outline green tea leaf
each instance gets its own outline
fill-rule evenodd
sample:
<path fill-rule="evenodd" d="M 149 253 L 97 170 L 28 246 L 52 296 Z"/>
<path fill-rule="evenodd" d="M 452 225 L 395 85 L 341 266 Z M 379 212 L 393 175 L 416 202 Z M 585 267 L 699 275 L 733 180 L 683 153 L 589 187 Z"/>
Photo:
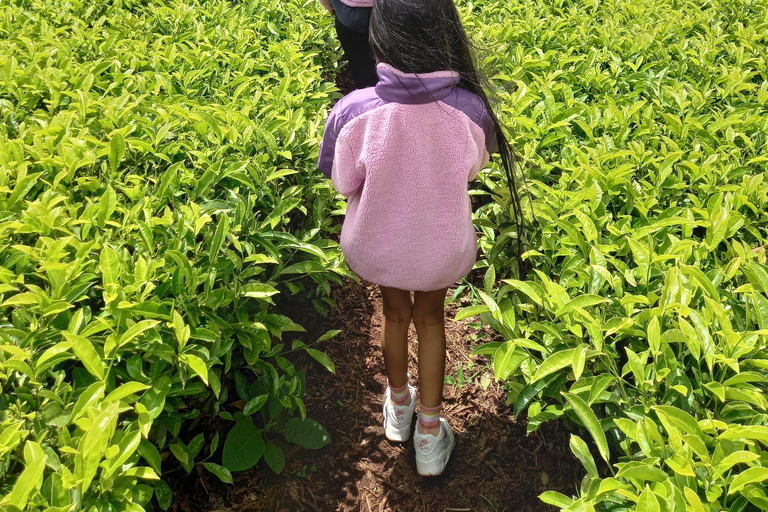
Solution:
<path fill-rule="evenodd" d="M 705 512 L 709 510 L 708 508 L 706 509 L 698 496 L 695 491 L 686 486 L 683 490 L 686 500 L 693 512 Z"/>
<path fill-rule="evenodd" d="M 707 229 L 706 239 L 706 243 L 710 250 L 715 250 L 725 236 L 727 229 L 730 212 L 723 208 L 718 208 L 711 217 L 710 225 Z"/>
<path fill-rule="evenodd" d="M 248 401 L 243 410 L 243 414 L 250 416 L 251 415 L 259 411 L 263 406 L 268 401 L 269 395 L 263 394 Z"/>
<path fill-rule="evenodd" d="M 261 283 L 257 283 L 253 284 L 246 285 L 240 288 L 240 294 L 241 296 L 257 298 L 267 298 L 280 292 L 270 285 Z"/>
<path fill-rule="evenodd" d="M 713 284 L 711 280 L 698 268 L 692 266 L 684 265 L 680 269 L 683 274 L 693 278 L 707 295 L 712 299 L 718 302 L 720 301 L 720 297 L 715 286 Z"/>
<path fill-rule="evenodd" d="M 728 490 L 728 496 L 742 489 L 747 485 L 752 483 L 761 482 L 768 479 L 768 468 L 764 467 L 754 467 L 747 469 L 738 475 L 737 475 L 731 483 Z"/>
<path fill-rule="evenodd" d="M 180 361 L 188 365 L 201 379 L 205 385 L 208 385 L 208 369 L 206 363 L 200 358 L 192 354 L 187 353 L 180 356 Z"/>
<path fill-rule="evenodd" d="M 124 138 L 119 132 L 115 132 L 110 142 L 110 146 L 109 161 L 111 169 L 113 173 L 117 171 L 118 166 L 123 159 L 126 149 Z"/>
<path fill-rule="evenodd" d="M 87 431 L 81 439 L 78 448 L 78 452 L 75 458 L 75 475 L 79 480 L 78 489 L 80 493 L 84 493 L 89 487 L 98 470 L 99 465 L 109 440 L 110 433 L 114 431 L 114 426 L 117 419 L 117 402 L 111 402 L 94 420 Z"/>
<path fill-rule="evenodd" d="M 322 336 L 317 339 L 318 343 L 331 339 L 335 337 L 342 332 L 344 332 L 340 329 L 332 329 L 323 334 Z"/>
<path fill-rule="evenodd" d="M 655 495 L 647 485 L 644 490 L 641 494 L 638 500 L 636 512 L 659 512 L 660 510 L 659 503 Z"/>
<path fill-rule="evenodd" d="M 116 207 L 117 203 L 117 198 L 114 190 L 109 184 L 99 203 L 99 209 L 96 221 L 97 226 L 101 228 L 105 227 L 106 223 L 110 218 Z"/>
<path fill-rule="evenodd" d="M 454 319 L 455 322 L 458 322 L 467 318 L 468 318 L 486 313 L 490 311 L 487 305 L 475 305 L 466 307 L 457 312 Z"/>
<path fill-rule="evenodd" d="M 63 332 L 64 337 L 72 343 L 72 350 L 85 367 L 92 375 L 98 379 L 103 380 L 105 376 L 102 360 L 98 353 L 95 350 L 92 343 L 84 337 L 67 332 Z"/>
<path fill-rule="evenodd" d="M 525 353 L 517 349 L 515 342 L 508 342 L 500 345 L 493 355 L 493 366 L 495 375 L 498 380 L 506 380 L 522 363 L 528 357 Z"/>
<path fill-rule="evenodd" d="M 768 427 L 764 426 L 731 426 L 720 434 L 719 439 L 746 439 L 759 441 L 764 444 L 768 445 Z"/>
<path fill-rule="evenodd" d="M 34 173 L 26 176 L 19 176 L 13 191 L 6 202 L 4 208 L 5 210 L 10 211 L 16 204 L 20 200 L 25 197 L 28 192 L 37 184 L 39 179 L 44 173 Z"/>
<path fill-rule="evenodd" d="M 287 441 L 297 444 L 305 448 L 313 449 L 317 449 L 321 448 L 330 442 L 330 437 L 326 429 L 315 421 L 309 418 L 302 419 L 300 418 L 290 418 L 278 431 L 284 435 Z"/>
<path fill-rule="evenodd" d="M 127 382 L 111 392 L 105 397 L 104 402 L 116 401 L 121 400 L 126 397 L 140 392 L 150 388 L 149 385 L 137 382 Z"/>
<path fill-rule="evenodd" d="M 2 303 L 2 307 L 13 306 L 17 306 L 34 305 L 38 304 L 38 295 L 31 293 L 20 293 L 12 296 Z"/>
<path fill-rule="evenodd" d="M 759 455 L 748 451 L 741 450 L 728 455 L 716 466 L 716 474 L 721 475 L 732 468 L 735 464 L 747 464 L 756 460 L 759 459 Z"/>
<path fill-rule="evenodd" d="M 271 469 L 277 474 L 281 474 L 285 465 L 285 453 L 280 447 L 272 443 L 267 444 L 264 456 L 265 460 Z"/>
<path fill-rule="evenodd" d="M 310 348 L 305 348 L 306 352 L 312 357 L 319 362 L 331 373 L 335 373 L 335 365 L 328 356 L 324 353 L 318 350 Z"/>
<path fill-rule="evenodd" d="M 209 261 L 214 262 L 216 261 L 226 236 L 229 231 L 229 217 L 225 215 L 221 215 L 213 238 L 211 244 L 209 252 Z"/>
<path fill-rule="evenodd" d="M 539 499 L 545 503 L 558 507 L 565 509 L 571 506 L 575 501 L 558 492 L 554 491 L 546 491 L 539 495 Z"/>
<path fill-rule="evenodd" d="M 643 281 L 646 282 L 650 273 L 651 253 L 649 249 L 641 244 L 637 241 L 628 237 L 627 241 L 634 257 L 634 260 L 640 269 L 643 276 Z"/>
<path fill-rule="evenodd" d="M 484 278 L 484 290 L 487 295 L 493 293 L 493 289 L 496 279 L 496 273 L 494 265 L 491 264 L 486 271 Z"/>
<path fill-rule="evenodd" d="M 531 283 L 515 280 L 505 280 L 507 279 L 501 281 L 507 284 L 518 290 L 524 294 L 534 302 L 537 306 L 544 306 L 540 295 L 533 287 Z"/>
<path fill-rule="evenodd" d="M 168 447 L 177 460 L 184 466 L 190 465 L 192 461 L 190 455 L 188 451 L 181 441 L 177 440 L 173 443 L 168 446 Z"/>
<path fill-rule="evenodd" d="M 281 275 L 300 274 L 305 274 L 323 272 L 327 271 L 326 265 L 318 261 L 305 261 L 286 267 L 281 273 Z"/>
<path fill-rule="evenodd" d="M 265 450 L 265 443 L 260 429 L 256 428 L 250 416 L 247 416 L 237 423 L 228 434 L 224 444 L 222 459 L 223 466 L 232 471 L 243 471 L 251 468 L 260 460 Z"/>
<path fill-rule="evenodd" d="M 515 417 L 519 416 L 536 396 L 556 378 L 556 375 L 551 375 L 540 380 L 526 384 L 520 391 L 516 397 L 514 406 L 515 408 Z"/>
<path fill-rule="evenodd" d="M 681 455 L 675 455 L 671 457 L 666 459 L 665 462 L 676 474 L 686 477 L 694 477 L 696 476 L 688 460 L 687 460 Z"/>
<path fill-rule="evenodd" d="M 768 328 L 768 300 L 759 293 L 755 292 L 752 292 L 751 296 L 753 300 L 754 307 L 757 314 L 757 321 L 759 328 L 764 330 Z"/>
<path fill-rule="evenodd" d="M 607 462 L 609 461 L 609 453 L 607 440 L 600 424 L 591 408 L 578 396 L 570 393 L 563 393 L 563 395 L 571 406 L 579 418 L 592 436 L 603 459 Z"/>
<path fill-rule="evenodd" d="M 118 455 L 110 461 L 109 469 L 103 473 L 106 476 L 114 475 L 117 470 L 122 468 L 123 464 L 132 456 L 139 446 L 141 439 L 141 433 L 138 431 L 133 431 L 122 438 L 116 447 L 118 451 Z M 153 476 L 154 474 L 156 479 L 157 477 L 153 470 Z"/>
<path fill-rule="evenodd" d="M 166 398 L 171 388 L 171 382 L 168 376 L 163 375 L 153 383 L 153 385 L 143 396 L 140 403 L 136 404 L 137 412 L 141 416 L 138 406 L 142 405 L 145 409 L 150 420 L 157 418 L 161 413 L 165 405 Z"/>
<path fill-rule="evenodd" d="M 138 452 L 147 462 L 154 471 L 158 474 L 162 474 L 161 469 L 161 457 L 159 451 L 153 444 L 146 440 L 141 440 L 138 447 Z"/>
<path fill-rule="evenodd" d="M 647 481 L 662 482 L 668 479 L 669 475 L 664 471 L 645 463 L 633 462 L 625 465 L 617 472 L 616 477 L 630 479 L 637 479 L 643 481 Z"/>
<path fill-rule="evenodd" d="M 103 284 L 105 289 L 110 285 L 116 285 L 119 283 L 120 267 L 120 259 L 116 252 L 109 246 L 105 245 L 101 252 L 99 268 L 102 273 Z"/>
<path fill-rule="evenodd" d="M 764 293 L 768 293 L 768 269 L 761 265 L 752 262 L 748 262 L 741 267 L 745 275 L 749 281 L 756 290 Z"/>
<path fill-rule="evenodd" d="M 659 414 L 659 417 L 665 425 L 672 425 L 679 430 L 686 433 L 691 433 L 700 437 L 704 436 L 702 429 L 691 415 L 673 406 L 659 405 L 650 407 Z"/>
<path fill-rule="evenodd" d="M 575 379 L 578 380 L 581 376 L 584 370 L 586 360 L 586 356 L 588 348 L 586 344 L 583 344 L 576 347 L 573 357 L 572 364 Z"/>
<path fill-rule="evenodd" d="M 213 463 L 208 462 L 204 462 L 203 465 L 206 469 L 218 477 L 223 483 L 233 484 L 233 480 L 230 471 L 226 468 Z"/>
<path fill-rule="evenodd" d="M 42 482 L 43 474 L 47 458 L 41 446 L 33 441 L 27 441 L 24 447 L 24 459 L 25 465 L 11 492 L 4 500 L 8 505 L 21 509 L 25 509 L 30 496 L 35 488 L 39 488 Z"/>
<path fill-rule="evenodd" d="M 120 336 L 118 343 L 118 347 L 121 347 L 134 339 L 142 333 L 157 326 L 160 322 L 156 320 L 143 320 L 136 323 Z"/>
<path fill-rule="evenodd" d="M 80 395 L 72 410 L 71 416 L 69 422 L 73 423 L 87 412 L 88 408 L 93 406 L 103 398 L 106 385 L 104 382 L 98 381 L 100 382 L 95 382 L 86 388 Z"/>
<path fill-rule="evenodd" d="M 589 474 L 596 478 L 599 476 L 594 460 L 586 444 L 579 436 L 572 434 L 570 440 L 570 448 L 573 453 L 581 462 Z"/>
<path fill-rule="evenodd" d="M 531 381 L 532 384 L 550 374 L 569 366 L 573 363 L 573 357 L 576 350 L 575 348 L 573 349 L 568 349 L 557 352 L 547 357 L 537 369 Z"/>
<path fill-rule="evenodd" d="M 661 336 L 659 322 L 658 317 L 654 316 L 648 324 L 647 333 L 648 340 L 649 346 L 654 354 L 659 353 L 661 345 Z"/>
<path fill-rule="evenodd" d="M 566 304 L 557 312 L 557 316 L 559 317 L 571 311 L 575 308 L 584 308 L 609 302 L 611 300 L 595 295 L 590 295 L 586 294 L 575 298 L 571 300 Z"/>
<path fill-rule="evenodd" d="M 173 493 L 170 487 L 163 481 L 161 480 L 154 483 L 154 492 L 158 502 L 158 504 L 165 512 L 169 509 L 172 501 Z"/>

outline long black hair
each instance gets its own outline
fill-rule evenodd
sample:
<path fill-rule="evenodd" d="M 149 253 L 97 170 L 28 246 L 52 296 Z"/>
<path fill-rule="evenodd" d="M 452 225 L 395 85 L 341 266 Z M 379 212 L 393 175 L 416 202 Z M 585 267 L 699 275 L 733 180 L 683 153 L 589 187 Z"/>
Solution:
<path fill-rule="evenodd" d="M 453 0 L 375 0 L 370 21 L 370 42 L 373 53 L 379 62 L 387 63 L 405 73 L 427 73 L 446 70 L 458 72 L 460 76 L 458 86 L 475 94 L 483 101 L 493 121 L 502 168 L 506 173 L 518 235 L 518 262 L 523 263 L 520 259 L 527 238 L 524 218 L 517 187 L 515 154 L 491 105 L 483 86 L 484 78 L 477 68 L 472 44 L 465 31 Z M 525 274 L 525 270 L 521 265 L 520 271 Z"/>

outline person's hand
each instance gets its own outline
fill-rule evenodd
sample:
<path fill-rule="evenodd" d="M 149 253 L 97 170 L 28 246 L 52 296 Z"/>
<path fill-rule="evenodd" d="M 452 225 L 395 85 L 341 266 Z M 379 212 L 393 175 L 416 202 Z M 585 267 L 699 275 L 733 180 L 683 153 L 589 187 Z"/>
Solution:
<path fill-rule="evenodd" d="M 319 0 L 320 3 L 329 13 L 334 14 L 334 10 L 330 3 L 330 0 Z"/>

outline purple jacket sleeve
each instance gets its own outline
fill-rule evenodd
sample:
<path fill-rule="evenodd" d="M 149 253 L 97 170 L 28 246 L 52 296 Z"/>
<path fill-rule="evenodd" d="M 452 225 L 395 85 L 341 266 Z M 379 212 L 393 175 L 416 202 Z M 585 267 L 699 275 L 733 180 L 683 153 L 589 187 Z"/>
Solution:
<path fill-rule="evenodd" d="M 330 178 L 332 170 L 337 138 L 345 123 L 341 109 L 341 102 L 337 102 L 334 106 L 326 122 L 325 127 L 324 135 L 320 145 L 318 166 L 325 176 Z"/>
<path fill-rule="evenodd" d="M 491 115 L 481 98 L 475 94 L 460 88 L 456 88 L 450 95 L 443 100 L 446 103 L 463 112 L 476 124 L 482 129 L 485 135 L 485 145 L 489 153 L 494 153 L 497 149 L 497 140 L 495 128 Z"/>
<path fill-rule="evenodd" d="M 485 135 L 485 143 L 488 153 L 492 154 L 497 151 L 497 139 L 495 125 L 488 109 L 479 97 L 473 94 L 471 104 L 472 106 L 467 113 L 483 131 Z"/>
<path fill-rule="evenodd" d="M 486 108 L 483 108 L 482 112 L 481 123 L 480 125 L 483 130 L 486 137 L 486 147 L 490 155 L 498 151 L 498 146 L 496 129 L 490 114 Z"/>

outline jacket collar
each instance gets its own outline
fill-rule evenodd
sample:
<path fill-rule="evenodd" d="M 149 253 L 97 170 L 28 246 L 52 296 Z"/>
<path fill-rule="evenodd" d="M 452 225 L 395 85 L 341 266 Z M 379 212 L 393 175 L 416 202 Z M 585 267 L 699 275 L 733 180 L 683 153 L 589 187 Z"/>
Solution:
<path fill-rule="evenodd" d="M 459 73 L 454 71 L 441 71 L 417 74 L 407 73 L 398 70 L 389 64 L 379 63 L 377 69 L 379 80 L 375 87 L 376 93 L 382 100 L 406 104 L 422 104 L 445 99 L 457 85 L 460 79 Z"/>

